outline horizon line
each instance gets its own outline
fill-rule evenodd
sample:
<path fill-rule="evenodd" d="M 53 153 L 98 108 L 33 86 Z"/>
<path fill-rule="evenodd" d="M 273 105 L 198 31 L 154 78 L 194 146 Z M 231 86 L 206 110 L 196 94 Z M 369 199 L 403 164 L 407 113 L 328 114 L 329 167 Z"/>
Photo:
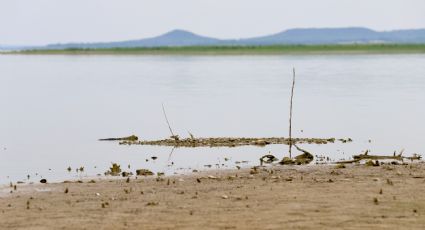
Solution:
<path fill-rule="evenodd" d="M 53 42 L 41 44 L 36 45 L 36 44 L 31 45 L 29 44 L 0 44 L 0 48 L 13 48 L 36 47 L 42 47 L 52 45 L 80 44 L 87 44 L 106 43 L 121 42 L 134 41 L 146 39 L 151 39 L 166 35 L 177 31 L 189 33 L 202 37 L 215 39 L 220 40 L 237 40 L 250 39 L 262 37 L 275 35 L 281 33 L 293 30 L 304 30 L 327 29 L 365 29 L 376 32 L 380 33 L 401 31 L 414 30 L 425 30 L 425 28 L 418 28 L 398 29 L 382 30 L 378 30 L 372 29 L 368 27 L 356 26 L 349 26 L 345 27 L 295 27 L 283 30 L 273 33 L 262 35 L 249 37 L 231 38 L 214 38 L 216 37 L 202 35 L 187 29 L 179 28 L 174 29 L 163 32 L 159 34 L 147 37 L 143 37 L 128 39 L 117 40 L 101 41 L 94 41 L 90 42 L 86 41 L 77 41 L 57 42 Z"/>

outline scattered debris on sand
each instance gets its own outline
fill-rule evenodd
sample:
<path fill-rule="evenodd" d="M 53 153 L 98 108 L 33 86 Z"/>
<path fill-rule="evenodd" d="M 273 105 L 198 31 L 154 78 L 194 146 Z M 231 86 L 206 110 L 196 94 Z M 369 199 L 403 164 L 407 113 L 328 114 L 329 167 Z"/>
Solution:
<path fill-rule="evenodd" d="M 171 229 L 202 229 L 207 227 L 213 229 L 315 229 L 339 229 L 343 228 L 360 229 L 422 229 L 425 224 L 424 212 L 425 208 L 424 178 L 425 174 L 425 162 L 408 163 L 408 167 L 404 165 L 388 165 L 388 167 L 370 167 L 363 165 L 345 165 L 345 168 L 336 169 L 334 165 L 286 166 L 277 165 L 229 170 L 212 170 L 186 175 L 171 175 L 159 180 L 155 177 L 135 177 L 119 179 L 100 179 L 95 183 L 54 183 L 28 186 L 0 197 L 0 229 Z"/>

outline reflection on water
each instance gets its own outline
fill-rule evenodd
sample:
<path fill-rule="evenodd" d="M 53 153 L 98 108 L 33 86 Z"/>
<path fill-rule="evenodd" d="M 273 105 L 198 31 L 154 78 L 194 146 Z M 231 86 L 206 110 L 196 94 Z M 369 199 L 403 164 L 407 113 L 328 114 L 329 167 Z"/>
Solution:
<path fill-rule="evenodd" d="M 123 168 L 145 168 L 170 174 L 180 168 L 186 173 L 193 169 L 224 168 L 234 168 L 237 161 L 250 161 L 244 165 L 257 164 L 260 156 L 270 152 L 278 156 L 286 154 L 288 146 L 280 146 L 228 148 L 177 148 L 170 154 L 172 148 L 148 146 L 120 146 L 116 143 L 97 142 L 97 138 L 124 136 L 136 134 L 143 139 L 158 139 L 168 137 L 169 131 L 162 114 L 161 103 L 165 104 L 170 122 L 174 131 L 182 136 L 189 136 L 188 131 L 199 137 L 220 136 L 243 136 L 250 137 L 273 136 L 288 136 L 288 107 L 292 66 L 297 69 L 293 119 L 294 137 L 350 137 L 355 140 L 352 144 L 313 145 L 304 147 L 317 154 L 328 156 L 337 160 L 370 148 L 373 154 L 387 154 L 404 148 L 406 153 L 424 153 L 425 124 L 422 120 L 425 114 L 425 55 L 358 55 L 230 56 L 47 56 L 0 55 L 0 184 L 25 179 L 28 175 L 35 180 L 42 176 L 54 181 L 85 175 L 94 176 L 107 170 L 111 162 L 119 162 Z M 77 174 L 74 169 L 84 165 L 85 172 Z M 73 169 L 71 173 L 66 170 L 70 165 Z M 157 160 L 152 160 L 150 156 L 158 156 Z"/>

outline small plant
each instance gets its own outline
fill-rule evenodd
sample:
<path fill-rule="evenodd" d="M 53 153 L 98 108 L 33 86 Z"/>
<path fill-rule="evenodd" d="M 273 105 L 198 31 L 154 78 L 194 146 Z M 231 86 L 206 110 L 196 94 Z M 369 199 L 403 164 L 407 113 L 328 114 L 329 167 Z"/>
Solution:
<path fill-rule="evenodd" d="M 133 135 L 126 137 L 125 140 L 130 141 L 137 141 L 138 139 L 139 138 L 135 135 Z"/>
<path fill-rule="evenodd" d="M 118 176 L 119 176 L 121 172 L 121 168 L 120 165 L 119 165 L 116 163 L 112 163 L 112 167 L 110 167 L 110 170 L 105 173 L 105 175 Z"/>
<path fill-rule="evenodd" d="M 375 197 L 373 200 L 374 204 L 377 205 L 379 204 L 378 198 Z"/>

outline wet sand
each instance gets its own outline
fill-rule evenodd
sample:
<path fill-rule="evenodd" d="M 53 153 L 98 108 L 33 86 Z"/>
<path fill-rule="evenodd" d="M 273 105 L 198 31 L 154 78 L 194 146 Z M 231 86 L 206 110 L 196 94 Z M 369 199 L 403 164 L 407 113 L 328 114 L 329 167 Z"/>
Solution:
<path fill-rule="evenodd" d="M 7 229 L 360 229 L 425 229 L 425 162 L 406 165 L 385 165 L 376 167 L 361 165 L 347 165 L 346 169 L 331 165 L 287 166 L 274 166 L 266 168 L 199 172 L 184 176 L 178 175 L 159 179 L 155 176 L 124 179 L 95 179 L 95 183 L 83 182 L 23 185 L 17 185 L 16 191 L 11 187 L 4 188 L 0 200 L 0 229 Z"/>

